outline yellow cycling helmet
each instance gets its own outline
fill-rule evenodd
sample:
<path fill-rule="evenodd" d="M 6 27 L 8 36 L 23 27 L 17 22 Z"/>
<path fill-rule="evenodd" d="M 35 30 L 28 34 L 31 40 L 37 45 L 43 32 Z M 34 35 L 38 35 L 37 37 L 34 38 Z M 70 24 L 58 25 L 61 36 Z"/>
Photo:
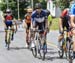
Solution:
<path fill-rule="evenodd" d="M 33 11 L 32 8 L 28 8 L 27 11 L 28 12 L 32 12 Z"/>

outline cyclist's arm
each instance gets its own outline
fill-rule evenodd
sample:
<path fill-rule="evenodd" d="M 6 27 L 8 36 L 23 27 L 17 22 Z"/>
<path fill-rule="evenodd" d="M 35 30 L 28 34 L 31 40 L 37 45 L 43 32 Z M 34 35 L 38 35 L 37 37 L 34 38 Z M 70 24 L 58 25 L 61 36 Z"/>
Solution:
<path fill-rule="evenodd" d="M 48 28 L 48 19 L 45 19 L 45 28 Z"/>
<path fill-rule="evenodd" d="M 63 20 L 60 16 L 59 21 L 59 30 L 62 31 L 63 31 L 62 25 L 63 27 L 62 23 L 62 19 Z"/>
<path fill-rule="evenodd" d="M 70 17 L 71 27 L 75 27 L 75 22 L 74 24 L 75 18 L 72 14 Z"/>
<path fill-rule="evenodd" d="M 6 28 L 5 20 L 6 16 L 5 14 L 3 21 L 4 23 L 3 22 L 4 28 Z"/>
<path fill-rule="evenodd" d="M 46 14 L 45 15 L 45 28 L 48 29 L 48 18 Z"/>
<path fill-rule="evenodd" d="M 33 29 L 35 26 L 35 19 L 34 21 L 35 16 L 32 12 L 31 21 L 31 28 Z"/>
<path fill-rule="evenodd" d="M 23 27 L 26 28 L 27 28 L 27 25 L 24 18 L 23 23 Z"/>
<path fill-rule="evenodd" d="M 5 22 L 6 16 L 5 14 L 3 21 Z"/>

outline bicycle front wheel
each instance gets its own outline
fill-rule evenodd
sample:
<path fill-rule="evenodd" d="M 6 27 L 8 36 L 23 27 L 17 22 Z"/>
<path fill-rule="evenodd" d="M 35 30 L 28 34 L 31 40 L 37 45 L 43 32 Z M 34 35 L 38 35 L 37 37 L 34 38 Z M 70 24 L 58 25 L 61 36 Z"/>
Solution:
<path fill-rule="evenodd" d="M 71 63 L 73 59 L 73 43 L 71 41 L 69 49 L 69 59 Z"/>
<path fill-rule="evenodd" d="M 32 47 L 34 48 L 31 48 L 32 53 L 34 57 L 37 57 L 37 51 L 36 47 Z"/>
<path fill-rule="evenodd" d="M 58 51 L 60 59 L 61 58 L 63 58 L 64 53 L 64 49 L 63 48 L 64 42 L 65 40 L 63 38 L 62 40 L 59 44 L 59 49 L 61 50 Z M 60 45 L 60 43 L 61 43 L 61 44 Z"/>
<path fill-rule="evenodd" d="M 46 42 L 43 46 L 43 55 L 42 60 L 45 60 L 45 56 L 47 52 L 47 46 Z"/>

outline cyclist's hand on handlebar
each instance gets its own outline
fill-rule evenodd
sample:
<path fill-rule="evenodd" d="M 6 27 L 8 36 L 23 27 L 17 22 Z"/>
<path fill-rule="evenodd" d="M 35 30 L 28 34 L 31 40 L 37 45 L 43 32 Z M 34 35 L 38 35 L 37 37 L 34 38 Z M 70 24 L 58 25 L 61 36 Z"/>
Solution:
<path fill-rule="evenodd" d="M 48 27 L 44 30 L 48 33 L 49 33 L 49 29 Z"/>

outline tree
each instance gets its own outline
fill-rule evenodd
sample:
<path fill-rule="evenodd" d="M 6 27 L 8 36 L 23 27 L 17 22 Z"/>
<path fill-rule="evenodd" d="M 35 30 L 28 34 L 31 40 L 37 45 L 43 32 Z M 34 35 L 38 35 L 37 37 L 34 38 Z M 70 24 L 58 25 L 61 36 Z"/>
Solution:
<path fill-rule="evenodd" d="M 19 8 L 20 6 L 20 14 L 21 18 L 23 18 L 25 14 L 25 10 L 24 9 L 28 7 L 30 4 L 30 0 L 29 2 L 25 0 L 21 2 L 20 3 Z"/>
<path fill-rule="evenodd" d="M 59 6 L 62 10 L 66 8 L 69 8 L 70 4 L 71 1 L 74 1 L 72 0 L 54 0 L 55 4 L 58 4 Z"/>
<path fill-rule="evenodd" d="M 46 9 L 47 5 L 47 1 L 43 0 L 41 2 L 43 9 Z"/>
<path fill-rule="evenodd" d="M 9 4 L 8 2 L 8 6 L 12 11 L 13 15 L 17 18 L 17 11 L 18 13 L 17 4 L 17 0 L 8 0 Z M 28 8 L 27 7 L 29 4 L 30 3 L 26 0 L 19 0 L 20 2 L 19 1 L 20 6 L 19 4 L 20 10 L 19 9 L 21 18 L 24 16 L 25 12 L 24 13 L 24 8 Z M 0 2 L 0 6 L 1 10 L 5 12 L 6 8 L 7 10 L 7 5 L 6 0 L 3 0 L 1 4 Z"/>

